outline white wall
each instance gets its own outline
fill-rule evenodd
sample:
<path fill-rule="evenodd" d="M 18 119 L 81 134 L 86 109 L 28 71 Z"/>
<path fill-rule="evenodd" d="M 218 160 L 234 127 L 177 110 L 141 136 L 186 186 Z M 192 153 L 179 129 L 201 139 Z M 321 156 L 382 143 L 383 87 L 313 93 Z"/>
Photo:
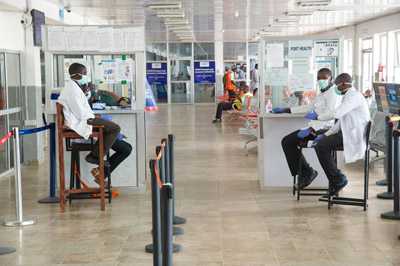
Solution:
<path fill-rule="evenodd" d="M 5 11 L 0 11 L 0 49 L 13 50 L 24 51 L 24 29 L 21 23 L 22 13 Z"/>

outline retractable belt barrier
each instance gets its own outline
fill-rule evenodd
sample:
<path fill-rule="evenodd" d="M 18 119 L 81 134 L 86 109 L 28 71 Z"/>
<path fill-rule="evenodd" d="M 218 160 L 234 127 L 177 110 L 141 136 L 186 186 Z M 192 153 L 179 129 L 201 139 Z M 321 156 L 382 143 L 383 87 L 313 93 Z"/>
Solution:
<path fill-rule="evenodd" d="M 42 203 L 56 202 L 55 192 L 56 186 L 55 182 L 56 174 L 55 170 L 56 165 L 55 158 L 55 126 L 54 122 L 39 128 L 25 129 L 19 130 L 19 127 L 14 127 L 12 131 L 8 132 L 5 136 L 0 139 L 0 144 L 4 144 L 7 140 L 13 137 L 14 163 L 15 192 L 16 214 L 16 220 L 12 221 L 8 221 L 4 222 L 4 226 L 23 226 L 36 224 L 34 220 L 24 220 L 23 217 L 22 194 L 21 173 L 21 166 L 20 159 L 21 161 L 20 150 L 20 136 L 33 134 L 45 131 L 50 130 L 50 171 L 50 196 L 46 198 L 38 201 Z"/>
<path fill-rule="evenodd" d="M 150 160 L 149 165 L 151 177 L 152 205 L 152 235 L 153 243 L 146 246 L 145 251 L 153 254 L 153 266 L 173 266 L 173 253 L 181 251 L 181 246 L 173 243 L 173 235 L 179 235 L 183 234 L 183 229 L 177 227 L 173 227 L 173 224 L 183 224 L 187 221 L 185 219 L 174 215 L 174 158 L 173 153 L 174 139 L 173 135 L 169 135 L 168 138 L 161 141 L 161 146 L 156 146 L 156 159 Z"/>

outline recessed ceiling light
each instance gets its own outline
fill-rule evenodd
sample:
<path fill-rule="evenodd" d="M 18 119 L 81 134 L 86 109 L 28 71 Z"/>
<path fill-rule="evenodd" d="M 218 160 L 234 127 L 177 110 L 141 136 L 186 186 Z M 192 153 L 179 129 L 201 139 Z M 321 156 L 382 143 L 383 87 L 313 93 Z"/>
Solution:
<path fill-rule="evenodd" d="M 293 17 L 300 16 L 308 16 L 313 14 L 313 11 L 311 10 L 292 10 L 294 11 L 289 11 L 285 12 L 285 15 L 290 16 L 295 16 Z"/>
<path fill-rule="evenodd" d="M 173 9 L 182 8 L 182 2 L 170 2 L 172 3 L 164 2 L 160 2 L 158 3 L 153 3 L 146 6 L 147 7 L 151 9 Z"/>
<path fill-rule="evenodd" d="M 301 7 L 321 7 L 328 6 L 331 2 L 331 0 L 302 0 L 297 2 L 297 5 Z"/>
<path fill-rule="evenodd" d="M 235 17 L 239 17 L 239 11 L 235 11 Z"/>

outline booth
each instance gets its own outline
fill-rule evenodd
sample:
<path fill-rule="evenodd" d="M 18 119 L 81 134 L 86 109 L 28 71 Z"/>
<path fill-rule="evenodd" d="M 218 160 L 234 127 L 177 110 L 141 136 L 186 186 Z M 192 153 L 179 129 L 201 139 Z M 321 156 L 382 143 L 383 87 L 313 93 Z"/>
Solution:
<path fill-rule="evenodd" d="M 103 108 L 99 108 L 95 113 L 108 116 L 108 118 L 120 125 L 122 134 L 126 137 L 125 141 L 129 142 L 133 148 L 131 155 L 112 173 L 112 186 L 117 187 L 130 187 L 141 189 L 145 186 L 146 153 L 145 106 L 145 42 L 144 27 L 122 26 L 46 26 L 44 32 L 45 48 L 46 84 L 46 114 L 55 121 L 55 107 L 58 96 L 65 84 L 65 80 L 69 79 L 68 68 L 71 64 L 77 62 L 86 66 L 90 80 L 92 95 L 99 102 L 104 103 Z M 81 156 L 81 175 L 90 184 L 94 184 L 90 171 L 94 166 L 89 164 L 84 160 L 85 156 Z M 65 167 L 66 171 L 65 176 L 69 176 L 70 153 L 66 153 Z M 121 99 L 125 101 L 121 105 Z"/>
<path fill-rule="evenodd" d="M 308 122 L 304 117 L 306 113 L 286 114 L 274 114 L 270 113 L 273 107 L 291 107 L 309 104 L 319 91 L 316 89 L 317 71 L 324 67 L 330 68 L 335 77 L 339 71 L 340 40 L 334 39 L 303 39 L 299 38 L 291 39 L 280 38 L 272 39 L 267 38 L 259 41 L 259 67 L 261 75 L 259 94 L 260 100 L 260 108 L 258 142 L 258 173 L 261 188 L 272 187 L 293 187 L 293 178 L 290 173 L 281 145 L 282 138 L 296 130 L 307 127 Z M 303 153 L 309 163 L 320 174 L 312 184 L 311 187 L 328 187 L 328 181 L 318 161 L 314 149 L 303 149 Z"/>

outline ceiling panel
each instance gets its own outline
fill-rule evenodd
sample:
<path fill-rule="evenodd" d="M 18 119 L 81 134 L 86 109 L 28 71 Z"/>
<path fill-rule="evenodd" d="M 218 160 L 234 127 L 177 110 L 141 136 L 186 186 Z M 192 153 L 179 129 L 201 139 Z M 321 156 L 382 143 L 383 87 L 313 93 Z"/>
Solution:
<path fill-rule="evenodd" d="M 213 41 L 220 36 L 226 41 L 245 41 L 248 35 L 252 40 L 261 29 L 268 29 L 269 25 L 276 24 L 275 19 L 284 16 L 286 12 L 300 9 L 296 4 L 299 0 L 182 0 L 186 16 L 190 23 L 197 41 Z M 400 0 L 332 0 L 329 5 L 313 12 L 311 16 L 301 16 L 296 24 L 282 28 L 282 32 L 276 35 L 291 35 L 308 34 L 332 29 L 368 19 L 388 13 L 392 13 L 400 10 Z M 175 2 L 180 0 L 59 0 L 49 0 L 62 6 L 69 6 L 72 10 L 85 16 L 101 17 L 108 20 L 110 24 L 125 24 L 146 25 L 147 38 L 151 41 L 160 40 L 165 40 L 165 27 L 162 19 L 158 18 L 146 5 L 157 2 Z M 171 40 L 175 35 L 171 34 Z M 220 29 L 215 32 L 215 28 Z"/>

